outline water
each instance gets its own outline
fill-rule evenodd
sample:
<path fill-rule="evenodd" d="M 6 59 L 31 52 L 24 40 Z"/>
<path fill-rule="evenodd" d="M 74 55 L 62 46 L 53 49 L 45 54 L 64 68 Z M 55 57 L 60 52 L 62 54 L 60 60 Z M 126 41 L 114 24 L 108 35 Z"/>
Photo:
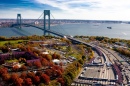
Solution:
<path fill-rule="evenodd" d="M 67 24 L 52 26 L 51 27 L 52 30 L 65 34 L 75 36 L 75 35 L 92 36 L 103 36 L 111 38 L 117 38 L 126 39 L 130 39 L 130 24 L 109 24 L 105 23 L 101 24 L 96 24 L 96 25 L 92 23 L 90 24 Z M 0 36 L 4 36 L 8 37 L 15 36 L 22 36 L 37 35 L 43 35 L 43 31 L 40 30 L 36 28 L 30 27 L 22 27 L 22 29 L 14 28 L 1 28 L 0 31 Z M 108 29 L 107 27 L 112 27 L 112 29 Z"/>

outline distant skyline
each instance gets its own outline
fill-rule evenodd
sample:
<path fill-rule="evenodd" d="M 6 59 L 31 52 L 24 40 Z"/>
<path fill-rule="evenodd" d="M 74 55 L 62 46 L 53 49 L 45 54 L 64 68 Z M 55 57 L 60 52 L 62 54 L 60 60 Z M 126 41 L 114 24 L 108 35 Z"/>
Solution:
<path fill-rule="evenodd" d="M 0 18 L 9 19 L 7 18 L 14 19 L 16 18 L 18 13 L 20 13 L 21 14 L 23 19 L 36 19 L 42 14 L 43 10 L 50 10 L 52 15 L 54 16 L 54 18 L 51 16 L 52 19 L 74 19 L 91 20 L 115 20 L 130 21 L 130 0 L 0 0 Z"/>

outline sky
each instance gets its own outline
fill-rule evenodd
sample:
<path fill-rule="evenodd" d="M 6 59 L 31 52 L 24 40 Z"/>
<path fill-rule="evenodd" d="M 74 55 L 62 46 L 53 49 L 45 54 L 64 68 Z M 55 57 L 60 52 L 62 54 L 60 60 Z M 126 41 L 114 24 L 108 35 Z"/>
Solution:
<path fill-rule="evenodd" d="M 23 19 L 38 19 L 41 14 L 42 14 L 44 10 L 50 10 L 51 12 L 51 19 L 72 19 L 89 20 L 115 20 L 130 21 L 130 0 L 0 0 L 0 18 L 4 18 L 16 19 L 18 13 L 20 13 L 21 14 Z"/>

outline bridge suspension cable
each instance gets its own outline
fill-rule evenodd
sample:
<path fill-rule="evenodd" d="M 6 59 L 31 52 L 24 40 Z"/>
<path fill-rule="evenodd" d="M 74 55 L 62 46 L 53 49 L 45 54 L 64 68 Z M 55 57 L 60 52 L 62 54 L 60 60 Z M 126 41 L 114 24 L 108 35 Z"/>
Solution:
<path fill-rule="evenodd" d="M 34 22 L 34 23 L 38 20 L 43 16 L 44 12 L 42 12 L 42 13 Z"/>
<path fill-rule="evenodd" d="M 68 32 L 64 30 L 60 23 L 60 21 L 56 28 L 59 29 L 61 28 L 63 31 L 64 32 L 66 32 L 63 34 L 70 35 L 67 33 Z M 53 19 L 56 20 L 55 17 L 51 14 L 53 13 L 50 13 Z M 59 26 L 59 27 L 58 28 L 58 26 Z"/>

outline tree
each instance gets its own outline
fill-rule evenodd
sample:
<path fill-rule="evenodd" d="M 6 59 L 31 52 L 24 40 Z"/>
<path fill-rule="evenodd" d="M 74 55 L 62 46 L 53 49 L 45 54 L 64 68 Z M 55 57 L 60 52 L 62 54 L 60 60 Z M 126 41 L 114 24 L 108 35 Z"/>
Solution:
<path fill-rule="evenodd" d="M 51 76 L 53 71 L 51 69 L 47 69 L 45 72 L 45 74 L 48 74 L 46 75 Z"/>
<path fill-rule="evenodd" d="M 33 77 L 33 81 L 37 86 L 40 82 L 40 80 L 39 76 L 35 76 Z"/>
<path fill-rule="evenodd" d="M 54 53 L 52 56 L 52 59 L 60 59 L 61 58 L 59 54 Z"/>
<path fill-rule="evenodd" d="M 20 56 L 19 61 L 21 63 L 25 63 L 26 61 L 26 59 L 25 58 L 21 58 Z"/>
<path fill-rule="evenodd" d="M 34 72 L 28 72 L 27 75 L 29 78 L 33 79 L 34 75 L 35 76 Z"/>
<path fill-rule="evenodd" d="M 19 67 L 20 66 L 17 65 L 13 66 L 12 70 L 16 72 L 17 70 L 18 72 Z"/>
<path fill-rule="evenodd" d="M 54 65 L 55 64 L 51 61 L 50 63 L 49 61 L 49 67 L 53 67 Z"/>
<path fill-rule="evenodd" d="M 49 62 L 44 58 L 41 59 L 41 64 L 44 66 L 48 66 L 49 64 Z"/>
<path fill-rule="evenodd" d="M 14 73 L 11 75 L 11 81 L 14 82 L 16 82 L 14 81 L 18 78 L 18 74 Z"/>
<path fill-rule="evenodd" d="M 64 81 L 64 86 L 70 86 L 72 82 L 71 78 L 67 75 L 65 76 L 63 76 L 63 78 L 65 82 Z"/>
<path fill-rule="evenodd" d="M 44 56 L 46 57 L 45 58 L 50 62 L 52 60 L 52 56 L 48 54 Z"/>
<path fill-rule="evenodd" d="M 25 83 L 27 86 L 31 86 L 32 85 L 32 81 L 31 78 L 27 78 L 25 79 Z"/>
<path fill-rule="evenodd" d="M 30 52 L 32 51 L 32 48 L 29 46 L 27 46 L 27 51 Z"/>
<path fill-rule="evenodd" d="M 22 86 L 23 80 L 22 78 L 17 78 L 15 81 L 15 85 L 18 86 Z"/>
<path fill-rule="evenodd" d="M 52 56 L 52 59 L 56 59 L 56 54 L 55 52 Z"/>
<path fill-rule="evenodd" d="M 86 56 L 83 55 L 82 58 L 84 61 L 86 58 Z"/>
<path fill-rule="evenodd" d="M 4 68 L 0 68 L 0 76 L 4 75 L 2 74 L 7 74 L 8 70 L 7 68 L 3 67 Z"/>
<path fill-rule="evenodd" d="M 20 78 L 25 79 L 27 76 L 26 72 L 22 72 L 20 76 Z"/>
<path fill-rule="evenodd" d="M 73 72 L 69 71 L 71 72 L 67 72 L 69 73 L 67 74 L 71 79 L 72 80 L 73 80 L 75 76 Z"/>
<path fill-rule="evenodd" d="M 23 71 L 26 71 L 27 69 L 28 68 L 24 65 L 22 65 L 20 69 Z"/>
<path fill-rule="evenodd" d="M 34 64 L 37 68 L 41 68 L 42 66 L 40 61 L 35 61 Z"/>
<path fill-rule="evenodd" d="M 43 83 L 41 83 L 37 86 L 47 86 Z"/>
<path fill-rule="evenodd" d="M 61 61 L 59 64 L 62 68 L 63 64 Z"/>
<path fill-rule="evenodd" d="M 11 76 L 10 75 L 9 73 L 6 73 L 2 75 L 2 79 L 5 81 L 9 81 Z"/>
<path fill-rule="evenodd" d="M 32 67 L 32 63 L 30 62 L 26 64 L 30 67 Z"/>
<path fill-rule="evenodd" d="M 41 81 L 43 81 L 43 83 L 48 84 L 49 84 L 50 80 L 50 77 L 48 75 L 44 74 L 42 74 L 41 77 Z"/>
<path fill-rule="evenodd" d="M 57 76 L 61 76 L 62 74 L 61 70 L 57 70 Z"/>
<path fill-rule="evenodd" d="M 41 76 L 42 75 L 42 71 L 37 71 L 35 75 L 37 76 Z"/>
<path fill-rule="evenodd" d="M 83 64 L 83 59 L 79 59 L 78 62 L 81 64 Z"/>
<path fill-rule="evenodd" d="M 63 78 L 58 78 L 57 81 L 58 82 L 62 85 L 60 86 L 64 86 L 64 82 Z"/>

